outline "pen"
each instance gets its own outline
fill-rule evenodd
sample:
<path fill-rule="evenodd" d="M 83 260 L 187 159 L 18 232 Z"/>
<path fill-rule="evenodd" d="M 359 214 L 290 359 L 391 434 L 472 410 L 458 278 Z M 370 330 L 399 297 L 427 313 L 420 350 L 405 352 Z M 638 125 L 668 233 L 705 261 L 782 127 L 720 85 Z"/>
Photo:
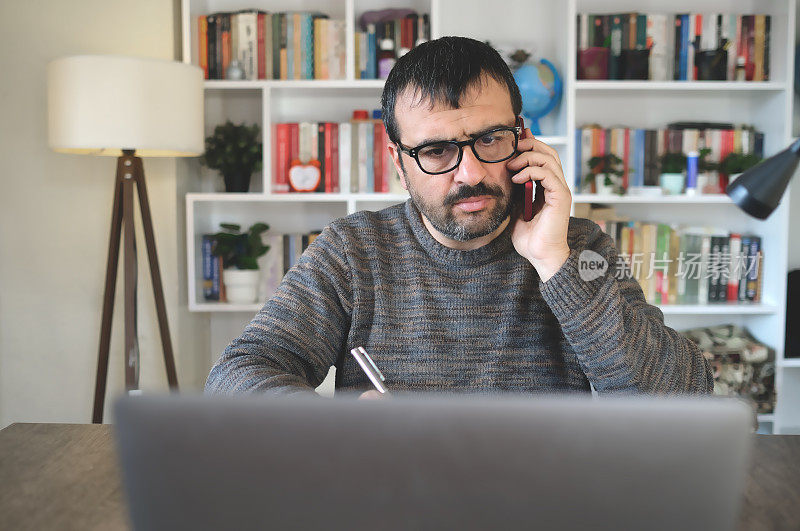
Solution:
<path fill-rule="evenodd" d="M 382 394 L 389 394 L 388 388 L 384 385 L 385 378 L 369 355 L 363 347 L 357 347 L 350 350 L 350 352 L 364 371 L 376 389 Z"/>

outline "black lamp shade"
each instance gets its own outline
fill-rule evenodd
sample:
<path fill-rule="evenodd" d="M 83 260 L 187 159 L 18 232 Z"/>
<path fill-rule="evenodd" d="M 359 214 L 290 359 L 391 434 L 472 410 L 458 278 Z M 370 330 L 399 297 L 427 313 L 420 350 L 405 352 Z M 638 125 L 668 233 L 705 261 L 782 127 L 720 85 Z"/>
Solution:
<path fill-rule="evenodd" d="M 777 207 L 794 173 L 800 159 L 800 140 L 797 140 L 789 147 L 744 172 L 734 181 L 727 186 L 726 193 L 740 208 L 753 217 L 760 219 L 766 219 Z"/>

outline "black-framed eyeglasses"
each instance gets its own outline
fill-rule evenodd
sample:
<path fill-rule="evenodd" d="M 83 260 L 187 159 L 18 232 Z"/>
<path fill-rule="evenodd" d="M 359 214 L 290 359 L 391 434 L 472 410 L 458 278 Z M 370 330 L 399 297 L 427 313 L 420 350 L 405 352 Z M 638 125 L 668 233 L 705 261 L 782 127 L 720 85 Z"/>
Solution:
<path fill-rule="evenodd" d="M 490 130 L 470 140 L 460 141 L 437 141 L 425 143 L 413 148 L 409 148 L 398 142 L 399 149 L 414 158 L 422 171 L 427 174 L 434 175 L 446 173 L 455 169 L 463 159 L 463 148 L 469 146 L 477 159 L 485 163 L 495 163 L 507 160 L 515 155 L 521 131 L 521 126 L 506 126 Z"/>

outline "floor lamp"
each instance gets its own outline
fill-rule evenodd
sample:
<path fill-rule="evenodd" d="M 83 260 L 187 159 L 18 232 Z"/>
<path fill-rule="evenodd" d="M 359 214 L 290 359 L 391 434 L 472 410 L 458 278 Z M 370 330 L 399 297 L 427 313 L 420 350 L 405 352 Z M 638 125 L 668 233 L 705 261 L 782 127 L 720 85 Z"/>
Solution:
<path fill-rule="evenodd" d="M 112 320 L 121 238 L 124 243 L 124 304 L 125 386 L 129 393 L 139 387 L 139 360 L 136 305 L 137 261 L 134 218 L 134 191 L 138 194 L 166 370 L 170 388 L 177 389 L 178 385 L 148 200 L 141 157 L 175 157 L 198 156 L 203 152 L 203 75 L 201 69 L 187 64 L 164 60 L 117 56 L 72 56 L 51 61 L 47 68 L 48 95 L 49 145 L 56 152 L 117 157 L 116 173 L 104 293 L 92 422 L 101 424 L 103 417 Z"/>

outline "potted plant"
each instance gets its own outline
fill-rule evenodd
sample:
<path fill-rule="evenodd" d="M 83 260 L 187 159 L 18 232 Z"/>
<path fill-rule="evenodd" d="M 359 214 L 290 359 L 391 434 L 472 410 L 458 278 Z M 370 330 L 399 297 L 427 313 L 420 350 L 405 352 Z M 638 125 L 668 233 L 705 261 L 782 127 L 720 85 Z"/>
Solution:
<path fill-rule="evenodd" d="M 659 183 L 664 193 L 676 195 L 682 193 L 685 180 L 684 172 L 686 167 L 686 157 L 683 153 L 673 152 L 666 152 L 659 158 L 660 172 Z"/>
<path fill-rule="evenodd" d="M 216 126 L 213 134 L 205 139 L 205 151 L 200 160 L 200 164 L 222 172 L 227 192 L 248 192 L 251 174 L 262 169 L 262 143 L 258 139 L 260 128 L 256 123 L 251 126 L 243 124 L 236 125 L 229 120 L 222 124 Z"/>
<path fill-rule="evenodd" d="M 618 157 L 612 153 L 591 157 L 588 162 L 590 171 L 587 177 L 589 184 L 594 183 L 596 193 L 603 194 L 622 193 L 621 180 L 623 173 L 620 167 L 623 161 Z"/>
<path fill-rule="evenodd" d="M 257 259 L 268 251 L 270 247 L 263 244 L 261 235 L 270 228 L 266 223 L 256 223 L 251 226 L 246 233 L 240 232 L 241 226 L 233 223 L 221 223 L 222 231 L 212 235 L 213 246 L 211 251 L 214 256 L 222 257 L 223 267 L 223 280 L 228 301 L 234 303 L 253 303 L 258 299 L 259 269 Z"/>
<path fill-rule="evenodd" d="M 728 183 L 733 182 L 742 173 L 760 162 L 762 158 L 754 154 L 746 154 L 739 152 L 731 152 L 723 158 L 719 165 L 719 172 L 728 177 Z"/>

